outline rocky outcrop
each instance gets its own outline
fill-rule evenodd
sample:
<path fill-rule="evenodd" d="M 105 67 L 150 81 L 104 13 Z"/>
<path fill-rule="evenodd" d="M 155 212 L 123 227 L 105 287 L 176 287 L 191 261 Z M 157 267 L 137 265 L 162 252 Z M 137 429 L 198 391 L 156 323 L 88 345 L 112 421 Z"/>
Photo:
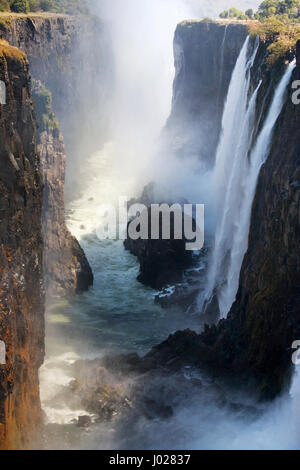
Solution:
<path fill-rule="evenodd" d="M 64 144 L 62 136 L 58 129 L 41 132 L 39 139 L 38 150 L 40 154 L 41 162 L 41 168 L 45 183 L 43 211 L 44 255 L 44 272 L 45 288 L 48 296 L 66 296 L 85 291 L 93 284 L 93 274 L 87 259 L 80 245 L 74 236 L 73 237 L 66 226 L 65 217 L 64 192 L 64 179 L 66 158 Z"/>
<path fill-rule="evenodd" d="M 164 239 L 162 231 L 163 220 L 161 215 L 158 226 L 159 234 L 158 239 L 152 239 L 150 235 L 152 231 L 152 210 L 151 205 L 156 204 L 161 205 L 166 204 L 170 207 L 173 204 L 169 202 L 161 203 L 158 194 L 159 190 L 155 185 L 150 184 L 144 188 L 143 193 L 139 199 L 130 201 L 129 206 L 136 204 L 141 204 L 145 207 L 146 219 L 148 219 L 148 230 L 149 238 L 133 240 L 130 236 L 127 229 L 127 238 L 124 243 L 125 249 L 129 251 L 138 258 L 140 266 L 140 271 L 137 279 L 142 283 L 155 289 L 161 289 L 168 286 L 182 282 L 185 270 L 193 265 L 193 259 L 192 252 L 186 250 L 186 243 L 188 242 L 184 236 L 180 239 L 175 239 L 174 220 L 174 213 L 170 214 L 170 239 Z M 182 227 L 185 219 L 182 215 Z"/>
<path fill-rule="evenodd" d="M 198 407 L 197 411 L 212 406 L 221 413 L 228 411 L 237 416 L 242 413 L 255 418 L 258 414 L 258 410 L 251 406 L 239 402 L 237 398 L 227 393 L 226 389 L 204 375 L 199 375 L 199 371 L 191 367 L 181 369 L 175 368 L 174 357 L 170 359 L 167 365 L 155 367 L 151 361 L 139 358 L 135 353 L 126 356 L 106 357 L 101 359 L 77 361 L 72 367 L 72 374 L 75 378 L 64 391 L 69 407 L 74 410 L 83 409 L 89 414 L 79 418 L 76 424 L 81 427 L 90 427 L 102 425 L 109 422 L 112 430 L 110 434 L 111 440 L 116 433 L 120 446 L 136 445 L 135 436 L 141 434 L 141 429 L 147 428 L 152 420 L 169 420 L 175 417 L 182 408 L 183 402 L 185 408 Z M 128 437 L 128 429 L 131 429 L 132 438 Z"/>
<path fill-rule="evenodd" d="M 155 289 L 159 289 L 177 283 L 182 282 L 183 278 L 184 270 L 191 266 L 193 262 L 191 252 L 186 251 L 185 245 L 186 239 L 178 240 L 173 239 L 167 240 L 160 239 L 158 240 L 141 240 L 131 240 L 129 237 L 125 242 L 125 248 L 137 257 L 140 264 L 140 272 L 137 279 L 144 284 Z M 151 212 L 149 208 L 149 213 Z"/>
<path fill-rule="evenodd" d="M 219 21 L 198 21 L 193 20 L 180 23 L 177 27 L 174 40 L 174 48 L 176 75 L 174 85 L 172 111 L 164 133 L 167 140 L 167 146 L 171 142 L 174 152 L 181 157 L 196 157 L 203 163 L 204 167 L 211 167 L 214 163 L 215 155 L 221 129 L 222 113 L 231 77 L 237 58 L 248 33 L 246 24 L 225 24 Z"/>
<path fill-rule="evenodd" d="M 6 83 L 7 105 L 0 105 L 0 186 L 1 190 L 0 209 L 0 340 L 4 342 L 6 347 L 6 365 L 0 365 L 0 449 L 29 448 L 29 441 L 36 442 L 39 437 L 39 427 L 41 423 L 41 409 L 40 404 L 38 371 L 43 361 L 44 353 L 44 301 L 42 271 L 42 255 L 43 249 L 41 220 L 42 210 L 42 194 L 43 186 L 39 166 L 39 159 L 35 139 L 36 124 L 30 90 L 27 58 L 20 50 L 0 43 L 0 79 Z"/>
<path fill-rule="evenodd" d="M 38 134 L 38 149 L 40 156 L 42 173 L 44 180 L 43 213 L 44 259 L 44 279 L 46 292 L 48 297 L 72 295 L 87 290 L 93 283 L 93 274 L 85 255 L 76 238 L 72 236 L 66 225 L 65 218 L 65 176 L 66 156 L 63 138 L 51 107 L 51 95 L 40 82 L 34 81 L 33 93 L 39 125 Z"/>

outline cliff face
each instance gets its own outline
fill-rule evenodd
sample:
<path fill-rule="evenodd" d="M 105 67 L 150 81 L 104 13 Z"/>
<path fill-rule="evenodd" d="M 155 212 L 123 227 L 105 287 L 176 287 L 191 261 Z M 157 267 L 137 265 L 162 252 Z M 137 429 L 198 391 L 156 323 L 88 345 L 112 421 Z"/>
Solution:
<path fill-rule="evenodd" d="M 222 114 L 233 69 L 242 46 L 247 36 L 247 27 L 243 24 L 225 24 L 221 22 L 191 21 L 184 21 L 178 25 L 175 33 L 174 48 L 176 75 L 174 83 L 172 112 L 167 125 L 166 132 L 173 145 L 175 152 L 184 157 L 196 156 L 204 165 L 209 167 L 213 165 L 221 128 Z"/>
<path fill-rule="evenodd" d="M 0 449 L 26 448 L 39 441 L 41 418 L 38 371 L 44 356 L 44 309 L 43 266 L 47 293 L 51 295 L 68 295 L 88 288 L 94 279 L 82 249 L 66 228 L 64 216 L 64 187 L 66 158 L 64 142 L 49 102 L 33 104 L 30 88 L 29 66 L 36 78 L 40 78 L 55 92 L 53 105 L 60 117 L 69 142 L 69 153 L 74 149 L 76 166 L 76 155 L 80 155 L 85 143 L 82 137 L 86 133 L 90 137 L 99 121 L 90 126 L 96 116 L 91 106 L 89 117 L 85 119 L 93 94 L 89 76 L 79 75 L 78 70 L 85 74 L 85 69 L 81 65 L 90 40 L 101 30 L 99 23 L 89 19 L 53 16 L 49 18 L 36 16 L 32 19 L 22 16 L 0 18 L 0 80 L 6 83 L 7 105 L 0 107 L 0 184 L 1 188 L 0 215 L 1 223 L 0 244 L 0 341 L 6 344 L 6 365 L 0 365 Z M 2 38 L 6 38 L 29 54 L 29 62 L 22 51 L 3 43 Z M 37 111 L 39 123 L 38 146 L 36 142 L 37 125 L 35 120 L 34 105 Z M 100 61 L 94 60 L 93 81 Z M 42 175 L 45 179 L 44 198 Z M 45 247 L 43 260 L 43 236 Z M 86 127 L 90 127 L 90 133 L 86 132 Z M 98 98 L 95 91 L 94 103 Z M 81 107 L 84 99 L 86 106 Z"/>
<path fill-rule="evenodd" d="M 66 158 L 63 137 L 57 128 L 52 130 L 45 131 L 40 134 L 38 148 L 41 160 L 41 168 L 44 179 L 43 218 L 44 248 L 44 279 L 46 291 L 49 297 L 71 295 L 87 290 L 93 283 L 93 275 L 90 267 L 85 255 L 76 238 L 72 236 L 66 226 L 65 219 L 64 190 L 64 183 Z"/>
<path fill-rule="evenodd" d="M 9 17 L 4 20 L 0 21 L 0 36 L 6 39 L 12 44 L 25 51 L 28 57 L 32 76 L 41 81 L 52 94 L 53 100 L 53 110 L 58 119 L 65 142 L 67 155 L 71 170 L 67 174 L 67 195 L 74 195 L 74 187 L 78 190 L 80 179 L 79 175 L 82 170 L 82 159 L 100 148 L 108 132 L 105 108 L 106 102 L 113 84 L 112 71 L 112 56 L 110 38 L 107 28 L 97 17 L 87 16 L 50 15 L 36 14 L 31 16 Z"/>
<path fill-rule="evenodd" d="M 271 399 L 288 389 L 293 370 L 292 357 L 292 343 L 300 338 L 300 273 L 299 250 L 300 222 L 300 173 L 299 162 L 300 142 L 299 138 L 300 106 L 293 104 L 291 95 L 293 91 L 291 87 L 277 123 L 269 156 L 261 170 L 252 211 L 248 250 L 242 266 L 238 294 L 227 319 L 220 321 L 218 325 L 205 330 L 201 335 L 188 331 L 176 333 L 163 344 L 154 349 L 147 357 L 150 362 L 167 364 L 171 357 L 180 355 L 183 361 L 207 368 L 219 376 L 230 378 L 231 383 L 235 382 L 241 386 L 250 386 L 260 399 Z M 259 48 L 252 78 L 254 89 L 258 79 L 263 79 L 257 102 L 257 129 L 261 124 L 278 81 L 279 70 L 274 69 L 268 72 L 262 64 L 265 56 L 265 47 L 262 43 Z M 300 80 L 300 48 L 297 47 L 297 67 L 294 72 L 293 80 Z"/>
<path fill-rule="evenodd" d="M 0 210 L 1 229 L 0 234 L 0 338 L 6 344 L 6 365 L 0 365 L 0 449 L 26 448 L 29 444 L 29 438 L 35 441 L 38 437 L 41 415 L 38 370 L 43 361 L 44 353 L 44 299 L 42 283 L 42 253 L 43 249 L 41 220 L 42 210 L 42 181 L 39 169 L 39 159 L 35 141 L 36 124 L 31 96 L 27 60 L 25 54 L 15 48 L 0 44 L 0 79 L 6 83 L 7 105 L 0 105 L 0 185 L 1 189 Z"/>
<path fill-rule="evenodd" d="M 42 175 L 44 179 L 43 212 L 42 218 L 44 245 L 44 280 L 47 297 L 59 296 L 67 296 L 87 290 L 93 283 L 93 275 L 87 259 L 76 238 L 72 236 L 66 225 L 65 218 L 65 177 L 66 157 L 63 137 L 59 129 L 57 121 L 52 111 L 51 101 L 51 93 L 38 81 L 34 81 L 33 92 L 39 127 L 38 132 L 38 150 L 40 155 Z"/>
<path fill-rule="evenodd" d="M 38 133 L 42 172 L 45 179 L 45 186 L 43 210 L 43 226 L 45 251 L 44 264 L 46 294 L 52 296 L 71 295 L 86 289 L 94 282 L 91 269 L 83 251 L 75 238 L 71 236 L 66 226 L 64 217 L 65 205 L 65 185 L 67 161 L 72 169 L 69 173 L 69 186 L 78 189 L 78 184 L 72 184 L 73 178 L 78 182 L 78 174 L 82 165 L 82 157 L 90 153 L 89 142 L 100 142 L 93 136 L 101 134 L 101 119 L 96 118 L 95 103 L 100 103 L 104 100 L 99 95 L 99 86 L 95 86 L 95 82 L 103 73 L 103 51 L 105 40 L 104 27 L 100 21 L 91 17 L 56 15 L 47 16 L 42 15 L 7 17 L 0 20 L 0 35 L 26 52 L 28 56 L 32 76 L 40 81 L 39 88 L 34 94 L 35 104 L 39 127 Z M 96 41 L 100 44 L 98 53 L 92 52 L 95 48 L 89 46 Z M 60 132 L 53 110 L 59 119 Z M 68 158 L 67 160 L 64 140 L 66 141 Z M 88 61 L 88 54 L 93 55 Z"/>

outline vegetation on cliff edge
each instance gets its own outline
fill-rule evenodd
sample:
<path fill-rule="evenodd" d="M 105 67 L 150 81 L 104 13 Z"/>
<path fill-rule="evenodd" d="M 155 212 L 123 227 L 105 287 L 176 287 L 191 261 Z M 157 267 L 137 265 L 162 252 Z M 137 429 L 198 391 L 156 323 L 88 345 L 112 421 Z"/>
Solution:
<path fill-rule="evenodd" d="M 26 54 L 16 47 L 11 46 L 6 40 L 0 38 L 0 58 L 2 57 L 16 60 L 23 63 L 27 64 L 28 62 Z"/>
<path fill-rule="evenodd" d="M 269 54 L 266 60 L 268 66 L 273 66 L 277 61 L 284 60 L 291 60 L 295 57 L 297 40 L 300 40 L 300 22 L 295 23 L 287 21 L 282 18 L 273 17 L 265 19 L 261 22 L 250 27 L 250 32 L 252 36 L 259 36 L 267 45 Z"/>
<path fill-rule="evenodd" d="M 35 108 L 40 132 L 48 130 L 53 130 L 58 128 L 58 122 L 55 115 L 52 111 L 52 96 L 49 90 L 38 80 L 32 79 L 32 95 L 34 99 L 35 103 Z"/>
<path fill-rule="evenodd" d="M 234 18 L 239 20 L 250 19 L 255 19 L 249 23 L 250 34 L 253 36 L 259 36 L 262 41 L 266 43 L 268 51 L 268 56 L 266 60 L 268 67 L 272 66 L 276 63 L 286 60 L 290 60 L 295 57 L 297 40 L 300 40 L 300 0 L 264 0 L 260 5 L 256 14 L 249 10 L 244 13 L 237 9 L 233 8 L 220 14 L 220 18 Z"/>
<path fill-rule="evenodd" d="M 4 12 L 9 11 L 17 13 L 25 13 L 41 11 L 50 11 L 56 13 L 76 14 L 77 13 L 88 13 L 89 9 L 90 0 L 0 0 L 0 12 Z"/>

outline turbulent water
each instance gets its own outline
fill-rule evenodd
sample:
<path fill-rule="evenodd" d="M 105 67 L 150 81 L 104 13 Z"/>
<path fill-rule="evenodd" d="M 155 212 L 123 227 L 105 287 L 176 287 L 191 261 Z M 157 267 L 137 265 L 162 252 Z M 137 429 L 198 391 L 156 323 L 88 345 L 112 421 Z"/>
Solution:
<path fill-rule="evenodd" d="M 103 204 L 117 202 L 120 196 L 133 195 L 133 181 L 123 179 L 113 159 L 113 144 L 107 144 L 103 150 L 91 156 L 86 166 L 89 182 L 86 190 L 79 199 L 73 201 L 68 207 L 67 220 L 70 229 L 80 242 L 91 264 L 95 276 L 94 285 L 88 292 L 71 299 L 52 301 L 47 307 L 47 358 L 41 372 L 42 399 L 49 422 L 65 424 L 82 414 L 82 410 L 71 410 L 56 399 L 71 380 L 67 367 L 79 358 L 94 358 L 109 353 L 125 353 L 136 351 L 141 354 L 148 352 L 151 347 L 165 340 L 169 334 L 182 328 L 191 327 L 197 329 L 198 317 L 184 316 L 181 311 L 175 309 L 165 310 L 154 304 L 155 291 L 145 287 L 136 280 L 139 268 L 136 258 L 124 250 L 123 240 L 100 240 L 97 236 L 97 229 L 101 221 L 99 214 Z"/>
<path fill-rule="evenodd" d="M 138 267 L 135 258 L 124 250 L 122 241 L 102 241 L 97 238 L 96 231 L 99 221 L 98 215 L 100 203 L 117 201 L 119 196 L 133 193 L 133 181 L 123 180 L 112 158 L 114 144 L 109 144 L 101 151 L 91 156 L 86 166 L 90 183 L 81 197 L 71 203 L 68 209 L 68 225 L 80 241 L 88 257 L 95 275 L 95 286 L 88 292 L 70 300 L 59 300 L 47 306 L 47 359 L 41 371 L 41 383 L 42 401 L 48 424 L 45 448 L 121 449 L 274 449 L 299 448 L 299 434 L 300 418 L 296 407 L 300 396 L 300 383 L 297 376 L 290 395 L 261 410 L 259 417 L 254 417 L 246 408 L 237 413 L 213 404 L 206 405 L 196 396 L 182 398 L 182 404 L 177 407 L 175 415 L 167 420 L 149 420 L 142 418 L 136 422 L 130 433 L 117 425 L 104 424 L 93 426 L 89 431 L 78 428 L 72 421 L 79 416 L 88 414 L 85 409 L 75 409 L 70 406 L 68 386 L 72 379 L 71 365 L 79 358 L 101 357 L 108 352 L 137 352 L 142 354 L 167 337 L 169 333 L 187 327 L 198 329 L 198 317 L 184 316 L 181 311 L 173 310 L 164 311 L 153 303 L 154 291 L 144 287 L 136 281 Z M 280 110 L 280 105 L 293 65 L 291 65 L 278 87 L 264 127 L 253 151 L 252 163 L 257 172 L 266 156 L 267 149 L 266 142 L 270 137 L 270 131 Z M 236 397 L 238 403 L 254 405 L 247 397 Z"/>
<path fill-rule="evenodd" d="M 131 182 L 127 181 L 125 186 L 110 159 L 111 143 L 103 151 L 91 156 L 87 166 L 90 176 L 90 183 L 85 193 L 70 204 L 68 211 L 68 224 L 72 231 L 79 239 L 88 256 L 95 274 L 95 285 L 90 291 L 71 300 L 59 300 L 49 305 L 47 311 L 47 332 L 46 337 L 47 357 L 41 372 L 41 382 L 42 402 L 48 424 L 45 448 L 80 449 L 259 449 L 299 448 L 299 431 L 300 420 L 297 405 L 300 395 L 300 381 L 296 380 L 289 399 L 280 400 L 264 410 L 260 418 L 254 418 L 252 414 L 242 409 L 239 413 L 232 413 L 229 408 L 221 408 L 216 405 L 202 403 L 197 396 L 183 397 L 173 417 L 167 420 L 148 420 L 142 417 L 129 432 L 116 423 L 95 425 L 89 430 L 79 429 L 72 421 L 79 416 L 88 414 L 83 408 L 74 409 L 70 404 L 70 393 L 68 386 L 73 379 L 71 366 L 77 359 L 100 357 L 109 352 L 136 352 L 143 354 L 152 346 L 162 341 L 173 331 L 187 327 L 197 329 L 198 317 L 183 316 L 182 312 L 174 310 L 164 311 L 153 303 L 154 291 L 144 287 L 136 281 L 138 267 L 135 258 L 124 251 L 122 241 L 102 241 L 97 238 L 95 230 L 99 222 L 97 215 L 100 198 L 116 199 L 122 191 L 130 191 Z M 247 397 L 236 397 L 239 403 L 252 404 Z"/>

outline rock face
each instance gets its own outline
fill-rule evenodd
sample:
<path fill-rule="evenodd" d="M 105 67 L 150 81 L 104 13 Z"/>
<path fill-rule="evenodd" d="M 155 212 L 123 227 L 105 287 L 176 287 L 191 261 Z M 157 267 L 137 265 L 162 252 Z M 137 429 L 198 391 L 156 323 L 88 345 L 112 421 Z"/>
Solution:
<path fill-rule="evenodd" d="M 42 277 L 42 255 L 43 249 L 41 220 L 42 212 L 42 194 L 43 186 L 39 166 L 39 159 L 35 139 L 36 124 L 30 90 L 27 58 L 20 50 L 0 43 L 0 79 L 6 83 L 7 105 L 0 105 L 0 185 L 1 189 L 0 210 L 0 340 L 6 344 L 6 365 L 0 365 L 0 449 L 28 448 L 30 438 L 34 443 L 38 439 L 41 420 L 38 371 L 43 361 L 44 353 L 44 299 Z"/>
<path fill-rule="evenodd" d="M 108 121 L 105 106 L 113 85 L 112 62 L 113 55 L 110 42 L 110 35 L 104 23 L 95 16 L 79 16 L 57 15 L 51 14 L 51 16 L 42 15 L 9 17 L 4 21 L 0 21 L 0 38 L 2 37 L 25 52 L 28 57 L 32 76 L 41 81 L 52 94 L 53 100 L 53 110 L 59 121 L 61 130 L 64 137 L 68 159 L 72 170 L 67 175 L 67 197 L 74 196 L 74 187 L 78 192 L 80 180 L 84 184 L 83 179 L 78 176 L 83 170 L 82 159 L 100 148 L 106 139 L 108 130 Z"/>
<path fill-rule="evenodd" d="M 58 129 L 52 129 L 41 133 L 39 137 L 38 152 L 39 150 L 41 161 L 41 168 L 44 179 L 43 218 L 44 248 L 44 274 L 45 288 L 48 296 L 64 296 L 85 291 L 93 284 L 93 274 L 85 255 L 76 238 L 72 236 L 66 226 L 65 219 L 64 188 L 64 179 L 66 158 L 64 144 L 62 136 Z"/>
<path fill-rule="evenodd" d="M 51 95 L 40 82 L 34 82 L 33 95 L 35 102 L 39 126 L 38 135 L 38 149 L 40 156 L 42 173 L 44 180 L 43 213 L 44 261 L 44 279 L 46 292 L 49 297 L 72 295 L 87 290 L 93 283 L 93 275 L 85 255 L 76 238 L 71 235 L 65 223 L 65 174 L 66 158 L 64 142 L 51 108 Z"/>
<path fill-rule="evenodd" d="M 142 240 L 140 239 L 135 241 L 128 238 L 125 242 L 125 248 L 138 258 L 140 265 L 140 271 L 138 279 L 142 283 L 155 289 L 159 289 L 182 281 L 184 270 L 192 265 L 192 257 L 191 252 L 186 251 L 185 246 L 186 240 L 161 240 Z"/>
<path fill-rule="evenodd" d="M 129 235 L 127 229 L 127 238 L 124 243 L 125 249 L 129 251 L 138 258 L 140 265 L 140 271 L 137 279 L 145 285 L 156 289 L 160 289 L 169 285 L 180 283 L 183 279 L 184 271 L 188 268 L 192 266 L 193 262 L 192 252 L 186 250 L 186 245 L 187 241 L 184 236 L 180 241 L 174 238 L 174 213 L 170 218 L 170 240 L 163 239 L 162 228 L 162 217 L 159 221 L 159 238 L 155 240 L 150 237 L 146 240 L 142 239 L 133 240 Z M 155 185 L 151 184 L 145 187 L 141 197 L 137 200 L 130 201 L 129 205 L 137 204 L 141 204 L 145 207 L 146 219 L 148 219 L 148 234 L 151 234 L 152 228 L 151 205 L 154 204 L 163 205 L 159 201 L 157 193 L 158 189 Z M 185 219 L 182 216 L 182 227 Z M 173 203 L 165 203 L 170 207 Z"/>
<path fill-rule="evenodd" d="M 174 48 L 176 75 L 174 83 L 173 102 L 171 115 L 168 121 L 165 133 L 168 143 L 171 141 L 175 152 L 181 157 L 196 157 L 200 159 L 204 166 L 209 167 L 213 165 L 221 129 L 222 113 L 233 69 L 240 51 L 248 33 L 246 25 L 242 24 L 225 24 L 221 22 L 193 21 L 184 21 L 178 25 L 175 33 Z"/>
<path fill-rule="evenodd" d="M 36 124 L 30 90 L 29 66 L 24 52 L 0 43 L 0 79 L 6 83 L 7 105 L 0 107 L 0 184 L 1 188 L 0 215 L 1 222 L 0 241 L 0 340 L 6 344 L 6 365 L 0 365 L 0 449 L 28 448 L 38 443 L 42 418 L 40 403 L 38 371 L 44 359 L 44 304 L 43 271 L 44 265 L 47 292 L 53 295 L 65 295 L 87 289 L 92 281 L 92 273 L 83 252 L 78 243 L 67 230 L 64 218 L 64 184 L 66 159 L 63 139 L 53 114 L 43 122 L 43 116 L 39 115 L 39 145 L 36 144 Z M 0 39 L 6 38 L 29 54 L 30 71 L 44 81 L 55 93 L 54 106 L 60 117 L 69 142 L 69 150 L 76 149 L 79 156 L 85 143 L 81 137 L 86 131 L 76 132 L 82 120 L 90 129 L 90 137 L 97 124 L 101 129 L 101 121 L 97 119 L 92 106 L 89 119 L 84 119 L 84 113 L 89 107 L 93 97 L 96 103 L 98 98 L 90 82 L 95 79 L 100 62 L 99 58 L 90 61 L 95 65 L 92 76 L 78 76 L 78 70 L 85 71 L 80 65 L 83 53 L 87 53 L 89 41 L 102 30 L 99 23 L 89 19 L 53 16 L 32 19 L 20 16 L 0 18 Z M 43 202 L 43 187 L 41 167 L 45 178 L 45 190 Z M 43 263 L 43 234 L 45 239 L 45 257 Z M 82 112 L 81 101 L 86 101 L 86 106 Z M 79 138 L 72 141 L 69 137 L 73 134 Z M 67 119 L 69 113 L 73 115 L 73 119 Z M 89 123 L 95 122 L 94 129 Z M 45 226 L 42 230 L 42 217 Z"/>
<path fill-rule="evenodd" d="M 289 387 L 293 369 L 292 358 L 292 343 L 300 338 L 300 278 L 299 247 L 300 225 L 300 194 L 299 141 L 300 107 L 292 103 L 291 89 L 277 123 L 269 157 L 261 171 L 253 205 L 248 250 L 242 266 L 239 289 L 236 300 L 226 320 L 222 320 L 217 326 L 207 328 L 200 336 L 190 331 L 179 332 L 172 336 L 163 344 L 154 349 L 146 358 L 154 364 L 166 364 L 171 358 L 177 358 L 178 366 L 187 362 L 202 367 L 222 377 L 230 378 L 231 382 L 250 387 L 260 399 L 272 399 Z M 265 52 L 265 47 L 262 43 L 258 52 L 254 81 L 260 76 L 263 80 L 258 99 L 257 116 L 264 117 L 266 108 L 278 80 L 278 70 L 266 71 L 261 62 Z M 299 47 L 297 47 L 297 67 L 294 72 L 293 80 L 299 80 L 300 74 Z"/>
<path fill-rule="evenodd" d="M 39 150 L 41 154 L 41 162 L 45 183 L 43 218 L 45 245 L 44 265 L 45 269 L 46 292 L 51 296 L 69 295 L 87 289 L 93 282 L 93 276 L 88 262 L 79 244 L 70 234 L 66 227 L 64 215 L 65 205 L 65 191 L 69 196 L 80 190 L 79 181 L 84 181 L 77 176 L 83 170 L 82 159 L 101 147 L 101 140 L 105 133 L 103 117 L 103 104 L 108 93 L 106 87 L 107 80 L 106 75 L 110 76 L 111 67 L 108 59 L 110 55 L 109 36 L 104 25 L 96 17 L 84 16 L 52 15 L 48 17 L 44 15 L 33 16 L 6 17 L 5 21 L 0 22 L 0 35 L 27 53 L 32 76 L 40 82 L 34 95 L 39 128 Z M 71 169 L 67 183 L 69 190 L 65 190 L 66 168 L 67 163 Z M 96 42 L 100 47 L 94 48 Z"/>

